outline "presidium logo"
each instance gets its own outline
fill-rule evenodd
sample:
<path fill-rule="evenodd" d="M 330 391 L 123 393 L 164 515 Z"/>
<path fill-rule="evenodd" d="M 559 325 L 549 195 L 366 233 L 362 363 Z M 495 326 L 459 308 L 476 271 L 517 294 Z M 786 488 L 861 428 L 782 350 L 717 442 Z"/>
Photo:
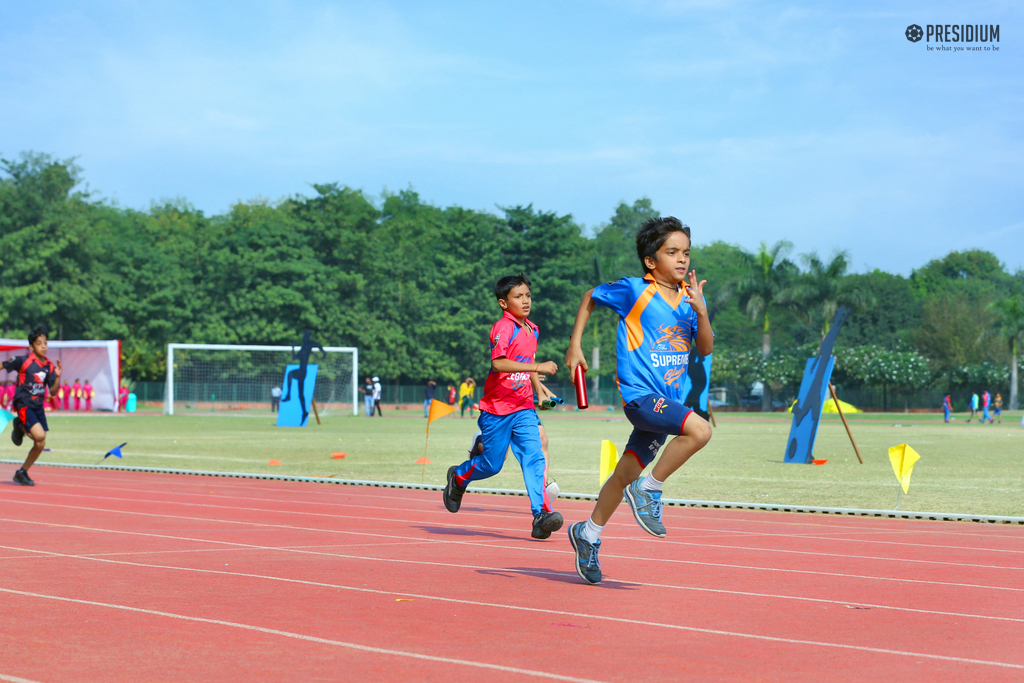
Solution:
<path fill-rule="evenodd" d="M 928 24 L 923 28 L 915 23 L 906 28 L 905 35 L 908 41 L 916 43 L 925 38 L 926 43 L 940 43 L 935 46 L 927 45 L 927 51 L 938 51 L 957 52 L 964 51 L 998 51 L 1000 46 L 992 44 L 1000 42 L 1000 25 L 982 24 L 973 25 L 969 24 Z M 946 43 L 954 43 L 957 45 L 946 45 Z M 989 43 L 982 46 L 978 43 Z"/>

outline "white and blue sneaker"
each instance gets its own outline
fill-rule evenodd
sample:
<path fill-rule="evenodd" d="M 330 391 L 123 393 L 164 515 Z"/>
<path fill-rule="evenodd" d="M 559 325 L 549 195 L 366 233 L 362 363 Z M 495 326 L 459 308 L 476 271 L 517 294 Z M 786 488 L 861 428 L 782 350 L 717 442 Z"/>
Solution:
<path fill-rule="evenodd" d="M 662 491 L 647 491 L 641 488 L 639 478 L 625 488 L 623 492 L 636 520 L 640 527 L 652 535 L 659 537 L 666 537 L 666 530 L 661 521 L 663 505 L 661 499 Z"/>
<path fill-rule="evenodd" d="M 469 457 L 470 459 L 483 453 L 483 447 L 482 432 L 478 430 L 474 435 L 471 443 L 471 447 L 469 451 Z"/>
<path fill-rule="evenodd" d="M 576 554 L 575 567 L 578 574 L 587 584 L 596 585 L 602 581 L 602 575 L 598 558 L 598 553 L 601 543 L 599 538 L 595 543 L 591 543 L 581 536 L 586 522 L 579 522 L 570 526 L 568 532 L 569 539 Z"/>

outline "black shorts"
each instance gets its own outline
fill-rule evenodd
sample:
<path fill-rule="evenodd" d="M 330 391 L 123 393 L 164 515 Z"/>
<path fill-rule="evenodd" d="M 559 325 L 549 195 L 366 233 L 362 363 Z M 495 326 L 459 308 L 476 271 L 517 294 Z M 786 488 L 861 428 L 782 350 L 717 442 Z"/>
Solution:
<path fill-rule="evenodd" d="M 656 394 L 651 394 L 624 405 L 624 412 L 627 418 L 634 427 L 623 453 L 631 452 L 645 469 L 654 460 L 659 450 L 665 442 L 667 436 L 674 436 L 682 434 L 687 419 L 694 411 L 681 403 L 666 398 Z"/>
<path fill-rule="evenodd" d="M 37 406 L 31 405 L 17 409 L 17 416 L 21 421 L 25 432 L 29 432 L 34 424 L 41 424 L 45 432 L 48 431 L 48 427 L 45 412 L 41 404 Z"/>

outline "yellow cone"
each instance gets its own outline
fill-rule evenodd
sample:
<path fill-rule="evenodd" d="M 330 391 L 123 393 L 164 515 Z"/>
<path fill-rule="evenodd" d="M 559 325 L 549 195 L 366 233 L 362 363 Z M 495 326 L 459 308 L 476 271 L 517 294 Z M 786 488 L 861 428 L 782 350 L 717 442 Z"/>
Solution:
<path fill-rule="evenodd" d="M 611 441 L 603 440 L 601 444 L 599 485 L 603 485 L 617 465 L 618 459 L 618 454 L 616 446 Z"/>
<path fill-rule="evenodd" d="M 906 444 L 901 444 L 888 449 L 889 458 L 891 462 L 894 472 L 901 486 L 904 493 L 908 493 L 909 485 L 914 464 L 920 459 L 919 455 L 913 448 Z"/>

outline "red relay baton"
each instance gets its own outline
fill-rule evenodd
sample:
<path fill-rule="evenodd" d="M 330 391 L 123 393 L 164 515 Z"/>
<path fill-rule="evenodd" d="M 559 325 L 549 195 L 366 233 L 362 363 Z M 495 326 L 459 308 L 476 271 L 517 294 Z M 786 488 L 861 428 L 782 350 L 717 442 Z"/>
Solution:
<path fill-rule="evenodd" d="M 582 365 L 578 365 L 575 370 L 573 377 L 577 400 L 577 407 L 580 409 L 587 409 L 589 405 L 587 394 L 585 378 L 585 372 Z"/>

